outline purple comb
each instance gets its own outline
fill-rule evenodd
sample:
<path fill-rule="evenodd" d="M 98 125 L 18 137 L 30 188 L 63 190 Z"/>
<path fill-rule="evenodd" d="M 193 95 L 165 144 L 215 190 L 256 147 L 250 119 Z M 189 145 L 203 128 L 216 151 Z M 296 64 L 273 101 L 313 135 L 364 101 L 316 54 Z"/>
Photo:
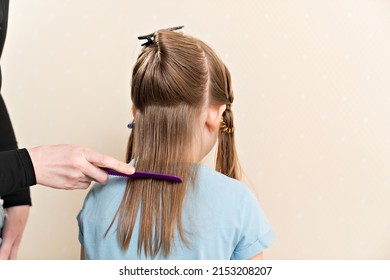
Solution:
<path fill-rule="evenodd" d="M 177 176 L 168 174 L 164 174 L 148 172 L 143 172 L 137 171 L 134 173 L 130 175 L 113 170 L 108 168 L 100 167 L 102 169 L 108 173 L 110 175 L 123 177 L 130 178 L 139 178 L 156 179 L 169 181 L 176 182 L 182 182 L 181 178 Z"/>

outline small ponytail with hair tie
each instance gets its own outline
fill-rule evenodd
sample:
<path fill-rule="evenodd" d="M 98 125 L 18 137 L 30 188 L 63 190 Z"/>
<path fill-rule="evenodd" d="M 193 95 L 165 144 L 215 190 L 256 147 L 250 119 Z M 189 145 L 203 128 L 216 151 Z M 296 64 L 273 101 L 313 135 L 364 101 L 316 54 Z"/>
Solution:
<path fill-rule="evenodd" d="M 216 164 L 216 170 L 232 178 L 237 179 L 241 179 L 241 174 L 235 144 L 234 134 L 233 113 L 231 109 L 231 104 L 227 104 L 225 110 L 222 115 L 221 123 L 218 138 L 218 146 Z"/>
<path fill-rule="evenodd" d="M 231 104 L 227 104 L 221 120 L 221 123 L 220 128 L 222 131 L 223 132 L 228 134 L 232 134 L 234 131 L 233 121 L 231 108 Z M 225 115 L 225 118 L 229 120 L 229 123 L 225 122 L 224 117 Z M 227 118 L 227 114 L 232 115 L 228 117 Z"/>
<path fill-rule="evenodd" d="M 221 119 L 221 124 L 220 128 L 222 131 L 223 132 L 228 134 L 232 134 L 234 131 L 234 127 L 228 127 L 224 121 L 225 120 Z"/>

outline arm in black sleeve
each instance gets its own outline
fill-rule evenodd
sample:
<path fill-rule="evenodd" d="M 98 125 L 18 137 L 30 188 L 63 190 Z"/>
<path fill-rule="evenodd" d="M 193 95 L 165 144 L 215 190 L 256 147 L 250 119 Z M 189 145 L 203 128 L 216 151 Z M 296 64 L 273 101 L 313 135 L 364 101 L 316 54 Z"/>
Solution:
<path fill-rule="evenodd" d="M 26 149 L 22 149 L 10 151 L 0 152 L 0 196 L 14 192 L 28 187 L 36 184 L 36 180 L 34 171 L 31 159 Z"/>
<path fill-rule="evenodd" d="M 15 136 L 9 116 L 4 102 L 0 93 L 0 130 L 1 134 L 0 141 L 0 195 L 4 201 L 4 207 L 7 208 L 20 205 L 31 205 L 31 200 L 29 186 L 35 184 L 35 176 L 31 160 L 27 150 L 17 150 L 17 144 Z M 9 150 L 13 150 L 7 153 L 4 151 L 9 151 Z"/>
<path fill-rule="evenodd" d="M 30 189 L 27 187 L 35 184 L 35 176 L 33 166 L 29 155 L 26 150 L 17 151 L 17 144 L 15 136 L 9 116 L 4 102 L 0 93 L 0 196 L 3 195 L 4 205 L 5 208 L 21 205 L 31 205 Z M 2 53 L 7 31 L 8 18 L 9 2 L 8 0 L 0 0 L 0 58 Z M 1 67 L 0 70 L 0 90 L 2 81 L 1 74 Z M 9 150 L 15 150 L 11 152 L 2 153 Z"/>
<path fill-rule="evenodd" d="M 4 202 L 3 205 L 4 208 L 8 208 L 16 206 L 20 206 L 25 205 L 32 206 L 31 198 L 30 193 L 30 188 L 23 188 L 19 190 L 3 196 L 2 198 Z"/>
<path fill-rule="evenodd" d="M 6 208 L 23 205 L 32 205 L 31 201 L 30 190 L 28 186 L 35 184 L 35 176 L 30 157 L 26 150 L 13 150 L 8 154 L 3 155 L 3 152 L 0 152 L 0 172 L 1 176 L 0 183 L 0 196 L 3 192 L 6 194 L 1 196 L 4 202 L 2 207 Z M 4 161 L 8 167 L 6 165 L 5 169 L 10 168 L 15 170 L 14 173 L 9 170 L 4 170 L 3 161 L 4 157 L 8 159 Z M 7 175 L 2 175 L 6 172 L 12 176 L 12 174 L 17 178 L 7 178 L 6 179 Z M 12 191 L 13 188 L 16 191 Z"/>

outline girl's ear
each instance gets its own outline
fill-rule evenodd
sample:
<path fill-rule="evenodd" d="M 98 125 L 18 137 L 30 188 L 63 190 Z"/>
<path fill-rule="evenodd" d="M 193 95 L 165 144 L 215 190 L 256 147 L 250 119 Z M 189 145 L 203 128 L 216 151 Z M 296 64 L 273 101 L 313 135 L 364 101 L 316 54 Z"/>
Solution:
<path fill-rule="evenodd" d="M 226 110 L 226 105 L 224 104 L 222 105 L 209 105 L 207 111 L 206 123 L 205 123 L 207 128 L 211 131 L 218 130 L 220 126 L 223 112 Z"/>
<path fill-rule="evenodd" d="M 137 109 L 135 107 L 133 103 L 131 108 L 132 114 L 134 119 L 136 114 Z"/>

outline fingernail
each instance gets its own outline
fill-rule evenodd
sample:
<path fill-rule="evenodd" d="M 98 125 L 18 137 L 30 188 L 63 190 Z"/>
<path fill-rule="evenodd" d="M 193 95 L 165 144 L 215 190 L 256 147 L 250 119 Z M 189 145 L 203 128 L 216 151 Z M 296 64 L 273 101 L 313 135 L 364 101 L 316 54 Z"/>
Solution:
<path fill-rule="evenodd" d="M 135 172 L 135 168 L 133 166 L 129 166 L 128 171 L 129 174 L 133 174 Z"/>

